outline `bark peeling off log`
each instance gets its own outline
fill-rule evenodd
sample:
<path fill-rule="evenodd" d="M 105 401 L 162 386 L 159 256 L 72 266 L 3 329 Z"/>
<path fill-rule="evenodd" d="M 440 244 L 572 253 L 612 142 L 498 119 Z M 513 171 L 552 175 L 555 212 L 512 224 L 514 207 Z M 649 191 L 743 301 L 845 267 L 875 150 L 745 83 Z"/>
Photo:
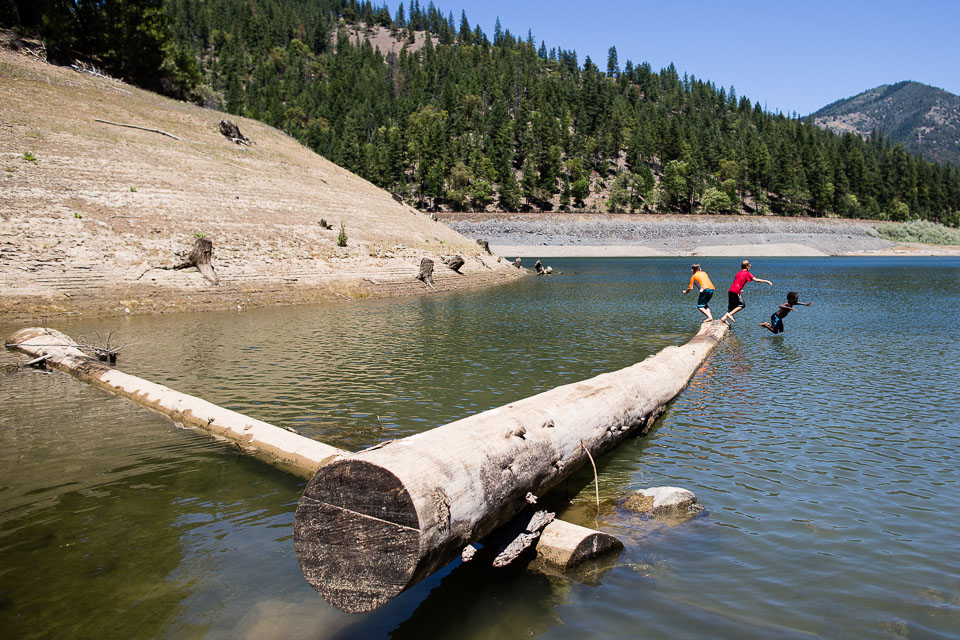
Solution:
<path fill-rule="evenodd" d="M 465 545 L 485 537 L 528 507 L 527 492 L 540 496 L 589 461 L 581 441 L 594 457 L 614 448 L 628 436 L 643 434 L 665 405 L 680 392 L 728 328 L 723 323 L 703 324 L 698 337 L 681 347 L 670 347 L 630 367 L 564 386 L 373 449 L 342 458 L 320 469 L 309 484 L 295 516 L 295 546 L 308 582 L 334 606 L 350 612 L 371 611 L 458 556 Z M 438 502 L 439 488 L 446 498 Z"/>

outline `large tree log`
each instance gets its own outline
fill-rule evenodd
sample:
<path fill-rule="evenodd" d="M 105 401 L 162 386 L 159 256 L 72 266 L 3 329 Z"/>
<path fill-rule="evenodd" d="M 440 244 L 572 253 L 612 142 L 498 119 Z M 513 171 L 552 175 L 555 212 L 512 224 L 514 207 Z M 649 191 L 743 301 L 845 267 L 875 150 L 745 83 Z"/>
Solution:
<path fill-rule="evenodd" d="M 527 492 L 542 495 L 588 461 L 581 441 L 595 457 L 613 448 L 629 436 L 646 433 L 669 402 L 681 390 L 727 330 L 725 323 L 704 324 L 695 338 L 682 347 L 670 347 L 634 366 L 561 387 L 336 461 L 320 469 L 307 486 L 295 513 L 294 544 L 304 577 L 329 603 L 347 612 L 371 611 L 454 559 L 466 545 L 489 534 L 527 507 Z"/>
<path fill-rule="evenodd" d="M 139 404 L 169 416 L 180 423 L 229 440 L 240 446 L 243 451 L 263 458 L 274 464 L 305 477 L 314 474 L 320 467 L 346 452 L 245 415 L 218 406 L 206 401 L 122 372 L 84 354 L 73 340 L 59 331 L 45 328 L 27 328 L 16 332 L 7 339 L 6 347 L 34 357 L 47 356 L 46 363 L 83 381 L 129 399 Z"/>

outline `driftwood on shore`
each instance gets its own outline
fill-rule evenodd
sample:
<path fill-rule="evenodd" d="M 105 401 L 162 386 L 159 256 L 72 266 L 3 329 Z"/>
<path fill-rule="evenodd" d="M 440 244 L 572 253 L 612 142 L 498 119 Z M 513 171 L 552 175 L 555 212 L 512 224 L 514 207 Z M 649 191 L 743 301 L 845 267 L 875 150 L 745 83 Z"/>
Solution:
<path fill-rule="evenodd" d="M 307 486 L 297 508 L 294 529 L 295 550 L 306 580 L 332 605 L 350 613 L 373 610 L 457 557 L 467 545 L 484 538 L 528 507 L 527 494 L 542 495 L 588 462 L 588 452 L 595 457 L 613 448 L 630 436 L 646 433 L 671 399 L 682 389 L 728 328 L 722 323 L 704 324 L 695 338 L 681 347 L 669 347 L 633 366 L 568 385 L 334 461 L 320 469 Z"/>
<path fill-rule="evenodd" d="M 97 122 L 127 128 L 136 129 L 160 134 L 174 139 L 180 141 L 183 139 L 171 133 L 163 131 L 159 129 L 124 123 L 120 123 L 98 118 L 93 118 Z"/>

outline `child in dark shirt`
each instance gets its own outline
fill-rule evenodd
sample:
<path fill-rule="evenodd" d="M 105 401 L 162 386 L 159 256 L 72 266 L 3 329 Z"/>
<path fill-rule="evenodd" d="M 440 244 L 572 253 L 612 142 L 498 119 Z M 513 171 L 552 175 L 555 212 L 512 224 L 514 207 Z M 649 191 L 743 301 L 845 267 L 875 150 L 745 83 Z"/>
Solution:
<path fill-rule="evenodd" d="M 781 304 L 776 312 L 771 315 L 770 322 L 762 322 L 759 326 L 763 327 L 775 334 L 784 332 L 783 319 L 798 305 L 807 306 L 811 306 L 813 302 L 807 303 L 801 303 L 798 299 L 798 293 L 790 291 L 787 295 L 787 303 Z"/>

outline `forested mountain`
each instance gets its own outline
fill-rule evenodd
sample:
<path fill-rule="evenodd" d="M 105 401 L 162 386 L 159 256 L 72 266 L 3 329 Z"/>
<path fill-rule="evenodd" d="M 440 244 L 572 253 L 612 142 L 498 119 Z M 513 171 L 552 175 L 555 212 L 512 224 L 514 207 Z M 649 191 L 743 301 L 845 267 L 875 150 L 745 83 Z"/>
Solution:
<path fill-rule="evenodd" d="M 938 88 L 911 81 L 905 81 L 890 85 L 882 85 L 849 98 L 839 100 L 818 110 L 810 116 L 817 125 L 829 128 L 838 133 L 853 132 L 868 137 L 874 129 L 880 131 L 895 144 L 902 144 L 907 151 L 933 161 L 960 166 L 960 97 Z"/>
<path fill-rule="evenodd" d="M 166 91 L 278 126 L 328 158 L 423 208 L 524 210 L 529 209 L 709 212 L 772 212 L 776 214 L 904 219 L 918 217 L 956 225 L 960 216 L 960 169 L 923 161 L 879 134 L 867 140 L 851 133 L 838 134 L 818 128 L 811 121 L 765 112 L 748 98 L 670 67 L 656 71 L 646 63 L 620 62 L 614 46 L 601 67 L 569 50 L 515 35 L 497 23 L 490 38 L 462 12 L 459 21 L 430 4 L 424 9 L 417 0 L 392 10 L 356 0 L 163 0 L 167 22 L 159 78 Z M 75 5 L 154 7 L 159 0 L 76 0 Z M 369 43 L 377 33 L 413 44 L 386 55 Z M 88 49 L 85 54 L 119 63 L 118 57 Z M 46 23 L 70 25 L 70 15 L 61 13 Z M 73 22 L 74 32 L 73 42 L 83 42 L 81 23 Z M 69 4 L 45 0 L 49 12 Z M 70 48 L 53 40 L 47 46 L 62 52 Z M 58 35 L 48 29 L 43 38 L 55 40 Z M 359 25 L 365 38 L 351 38 Z"/>

